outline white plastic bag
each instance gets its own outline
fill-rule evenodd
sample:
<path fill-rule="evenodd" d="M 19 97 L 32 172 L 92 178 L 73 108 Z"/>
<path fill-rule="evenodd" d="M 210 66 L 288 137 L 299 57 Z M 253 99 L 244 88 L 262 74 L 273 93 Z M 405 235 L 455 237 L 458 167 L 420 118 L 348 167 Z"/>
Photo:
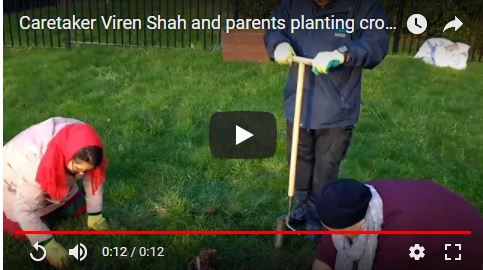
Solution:
<path fill-rule="evenodd" d="M 415 58 L 421 59 L 426 63 L 440 67 L 449 67 L 460 70 L 465 69 L 467 65 L 468 57 L 468 53 L 470 46 L 464 43 L 454 42 L 447 39 L 441 38 L 432 38 L 425 41 L 415 56 Z"/>

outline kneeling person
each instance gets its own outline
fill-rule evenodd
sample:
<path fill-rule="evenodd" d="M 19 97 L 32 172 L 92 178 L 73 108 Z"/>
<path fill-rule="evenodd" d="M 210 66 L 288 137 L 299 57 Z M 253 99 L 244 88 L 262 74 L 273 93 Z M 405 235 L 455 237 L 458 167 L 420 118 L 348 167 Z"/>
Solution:
<path fill-rule="evenodd" d="M 51 228 L 61 219 L 88 213 L 87 224 L 90 229 L 103 230 L 108 229 L 108 225 L 101 213 L 102 209 L 103 186 L 107 161 L 103 153 L 103 144 L 95 130 L 90 126 L 77 120 L 58 117 L 54 117 L 30 127 L 17 135 L 4 146 L 4 182 L 3 186 L 4 204 L 4 232 L 19 238 L 26 239 L 24 235 L 15 235 L 15 231 L 21 230 L 36 231 L 47 231 Z M 52 235 L 25 235 L 33 245 L 38 242 L 46 248 L 48 262 L 56 268 L 65 268 L 70 258 L 66 249 L 56 242 Z M 80 189 L 77 184 L 77 180 L 82 180 L 84 190 Z"/>
<path fill-rule="evenodd" d="M 483 220 L 481 215 L 472 205 L 455 193 L 430 181 L 422 180 L 390 180 L 370 181 L 366 185 L 354 180 L 341 180 L 326 186 L 317 193 L 315 203 L 320 220 L 325 229 L 340 231 L 340 234 L 322 236 L 312 270 L 353 270 L 377 270 L 390 269 L 395 270 L 452 269 L 479 270 L 483 269 L 482 247 L 483 239 Z M 344 231 L 362 231 L 422 230 L 472 230 L 472 235 L 371 235 L 367 234 L 353 235 L 344 235 Z M 445 244 L 461 244 L 461 252 L 455 247 L 455 253 L 449 250 L 445 251 Z M 425 249 L 413 252 L 409 248 L 417 244 Z M 445 260 L 445 253 L 449 256 L 453 260 Z M 460 254 L 462 260 L 454 260 Z"/>

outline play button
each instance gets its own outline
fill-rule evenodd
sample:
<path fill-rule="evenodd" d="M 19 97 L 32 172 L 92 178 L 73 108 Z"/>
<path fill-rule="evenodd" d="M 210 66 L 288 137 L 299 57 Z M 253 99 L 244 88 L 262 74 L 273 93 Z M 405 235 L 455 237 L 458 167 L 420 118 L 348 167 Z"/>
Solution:
<path fill-rule="evenodd" d="M 243 111 L 239 112 L 218 112 L 213 114 L 210 120 L 209 139 L 210 149 L 213 156 L 221 158 L 241 159 L 264 158 L 272 156 L 275 152 L 276 144 L 276 123 L 275 118 L 271 113 L 265 112 L 250 112 Z"/>
<path fill-rule="evenodd" d="M 236 129 L 236 140 L 235 144 L 237 145 L 243 142 L 252 137 L 253 137 L 253 134 L 242 128 L 237 125 L 235 125 Z"/>

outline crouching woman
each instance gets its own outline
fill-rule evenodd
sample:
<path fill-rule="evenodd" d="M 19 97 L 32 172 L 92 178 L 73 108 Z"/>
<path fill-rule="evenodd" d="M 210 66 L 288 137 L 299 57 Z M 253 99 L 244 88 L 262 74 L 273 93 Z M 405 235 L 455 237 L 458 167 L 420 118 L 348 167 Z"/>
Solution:
<path fill-rule="evenodd" d="M 87 227 L 96 230 L 103 230 L 108 229 L 108 225 L 102 214 L 103 186 L 107 161 L 103 153 L 103 144 L 96 131 L 89 125 L 77 120 L 59 117 L 53 117 L 30 127 L 17 135 L 4 146 L 3 160 L 4 170 L 3 198 L 4 208 L 3 216 L 4 232 L 18 238 L 28 239 L 32 244 L 39 243 L 46 248 L 48 262 L 57 269 L 65 268 L 69 262 L 69 256 L 67 250 L 54 239 L 53 235 L 41 234 L 15 235 L 15 231 L 49 231 L 58 221 L 68 217 L 77 216 L 87 213 Z"/>

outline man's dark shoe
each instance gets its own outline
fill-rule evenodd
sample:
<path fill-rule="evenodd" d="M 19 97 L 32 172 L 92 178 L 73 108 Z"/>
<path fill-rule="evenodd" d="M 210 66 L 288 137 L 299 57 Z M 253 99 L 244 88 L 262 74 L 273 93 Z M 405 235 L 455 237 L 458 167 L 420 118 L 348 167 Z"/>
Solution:
<path fill-rule="evenodd" d="M 294 205 L 292 208 L 289 219 L 289 226 L 290 226 L 297 230 L 302 229 L 302 228 L 305 224 L 307 220 L 307 214 L 310 210 L 310 206 L 308 205 L 307 201 L 294 200 Z"/>
<path fill-rule="evenodd" d="M 320 222 L 317 220 L 312 219 L 309 217 L 306 224 L 306 230 L 309 231 L 316 231 L 325 230 L 322 226 Z M 309 235 L 304 235 L 304 238 L 308 240 L 313 241 L 317 243 L 320 241 L 321 235 L 319 234 L 311 234 Z"/>

